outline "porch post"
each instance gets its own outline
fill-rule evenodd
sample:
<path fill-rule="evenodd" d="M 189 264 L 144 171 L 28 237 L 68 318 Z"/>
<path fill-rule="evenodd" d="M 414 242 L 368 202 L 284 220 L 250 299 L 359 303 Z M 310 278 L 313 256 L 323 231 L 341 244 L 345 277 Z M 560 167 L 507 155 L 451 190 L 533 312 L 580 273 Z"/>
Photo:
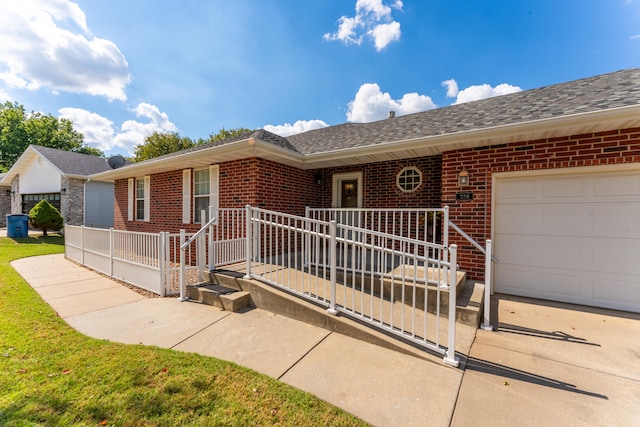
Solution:
<path fill-rule="evenodd" d="M 335 220 L 329 222 L 329 231 L 330 235 L 329 248 L 330 272 L 330 306 L 327 312 L 333 315 L 337 315 L 338 313 L 335 307 L 336 305 L 336 265 L 337 259 L 336 255 L 337 247 L 337 224 Z"/>
<path fill-rule="evenodd" d="M 448 343 L 448 347 L 443 360 L 444 363 L 455 367 L 459 366 L 459 361 L 455 354 L 456 328 L 456 302 L 457 280 L 457 246 L 453 243 L 450 248 L 450 263 L 449 296 Z"/>
<path fill-rule="evenodd" d="M 246 205 L 245 210 L 246 210 L 245 241 L 246 270 L 244 278 L 247 279 L 251 279 L 251 268 L 252 248 L 252 244 L 251 239 L 252 239 L 251 216 L 252 214 L 250 205 Z"/>
<path fill-rule="evenodd" d="M 491 312 L 490 314 L 491 306 L 492 284 L 492 240 L 486 240 L 485 267 L 485 278 L 484 301 L 484 311 L 483 322 L 481 325 L 481 329 L 491 331 L 494 329 L 491 323 Z"/>

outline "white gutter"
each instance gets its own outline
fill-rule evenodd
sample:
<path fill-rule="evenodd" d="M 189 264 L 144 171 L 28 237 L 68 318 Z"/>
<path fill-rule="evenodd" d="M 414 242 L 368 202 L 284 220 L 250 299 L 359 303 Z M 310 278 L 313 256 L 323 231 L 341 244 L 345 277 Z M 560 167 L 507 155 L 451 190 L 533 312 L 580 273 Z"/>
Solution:
<path fill-rule="evenodd" d="M 448 151 L 450 146 L 459 146 L 458 149 L 489 145 L 486 141 L 490 139 L 496 140 L 495 144 L 501 144 L 500 138 L 519 134 L 546 133 L 555 130 L 588 125 L 592 127 L 597 124 L 606 122 L 613 123 L 623 121 L 635 121 L 640 125 L 640 104 L 593 112 L 580 113 L 564 116 L 530 121 L 522 123 L 495 126 L 459 132 L 392 141 L 378 144 L 344 149 L 334 150 L 305 156 L 305 162 L 307 166 L 316 162 L 325 162 L 349 157 L 378 155 L 400 150 L 411 150 L 429 148 L 439 152 Z M 612 128 L 619 128 L 613 125 Z M 443 147 L 448 149 L 439 149 Z"/>
<path fill-rule="evenodd" d="M 167 158 L 149 160 L 120 168 L 91 175 L 91 180 L 108 181 L 144 174 L 177 169 L 175 164 L 199 159 L 204 166 L 214 156 L 222 156 L 235 153 L 240 154 L 243 148 L 252 150 L 250 155 L 238 155 L 237 159 L 252 157 L 264 157 L 287 164 L 305 169 L 311 169 L 341 160 L 372 156 L 401 151 L 429 151 L 427 155 L 438 154 L 449 150 L 469 148 L 505 143 L 506 138 L 526 134 L 528 139 L 539 139 L 557 130 L 567 130 L 578 127 L 583 130 L 572 131 L 571 134 L 588 133 L 593 132 L 585 129 L 608 123 L 610 129 L 616 129 L 630 122 L 634 122 L 631 127 L 640 126 L 640 104 L 633 105 L 598 111 L 594 111 L 512 124 L 495 126 L 452 133 L 385 142 L 378 144 L 341 149 L 306 155 L 303 155 L 252 137 L 226 144 L 174 155 Z"/>

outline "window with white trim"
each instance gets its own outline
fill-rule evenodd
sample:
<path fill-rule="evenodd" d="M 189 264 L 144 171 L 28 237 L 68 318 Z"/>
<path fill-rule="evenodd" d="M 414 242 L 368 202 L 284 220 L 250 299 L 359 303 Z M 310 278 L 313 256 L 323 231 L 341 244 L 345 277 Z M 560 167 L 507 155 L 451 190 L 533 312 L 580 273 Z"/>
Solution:
<path fill-rule="evenodd" d="M 136 208 L 136 213 L 135 218 L 140 221 L 145 219 L 145 182 L 143 178 L 137 178 L 136 181 L 136 187 L 135 191 L 136 193 L 135 200 Z"/>
<path fill-rule="evenodd" d="M 201 212 L 203 210 L 208 213 L 210 197 L 210 175 L 208 167 L 207 169 L 194 170 L 194 223 L 202 223 Z"/>
<path fill-rule="evenodd" d="M 130 178 L 128 181 L 128 221 L 149 221 L 150 217 L 150 176 L 146 176 L 142 178 Z"/>
<path fill-rule="evenodd" d="M 422 173 L 417 167 L 411 166 L 403 168 L 398 174 L 397 177 L 397 185 L 399 189 L 403 192 L 408 193 L 416 191 L 422 183 Z"/>

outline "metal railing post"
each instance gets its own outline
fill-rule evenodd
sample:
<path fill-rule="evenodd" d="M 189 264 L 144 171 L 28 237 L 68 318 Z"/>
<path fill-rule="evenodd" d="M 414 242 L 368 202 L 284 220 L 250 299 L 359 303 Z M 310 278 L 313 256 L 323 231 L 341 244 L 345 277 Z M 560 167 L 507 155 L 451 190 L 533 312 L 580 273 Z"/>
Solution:
<path fill-rule="evenodd" d="M 245 209 L 246 211 L 245 239 L 246 265 L 246 270 L 244 278 L 249 280 L 251 277 L 251 269 L 252 247 L 252 243 L 251 241 L 252 237 L 251 216 L 252 214 L 250 205 L 246 205 Z"/>
<path fill-rule="evenodd" d="M 445 263 L 449 262 L 449 230 L 450 226 L 449 219 L 449 206 L 444 206 L 443 223 L 443 241 L 442 246 L 445 248 L 443 252 L 443 260 Z M 446 265 L 443 269 L 443 274 L 446 276 L 448 273 Z"/>
<path fill-rule="evenodd" d="M 305 233 L 303 233 L 304 245 L 303 253 L 304 253 L 304 262 L 303 266 L 309 267 L 311 262 L 310 247 L 310 230 L 309 221 L 305 220 L 304 225 Z M 311 213 L 311 208 L 307 205 L 305 208 L 305 218 L 309 220 Z"/>
<path fill-rule="evenodd" d="M 180 301 L 187 301 L 186 292 L 186 277 L 185 254 L 186 248 L 182 247 L 186 240 L 186 234 L 183 228 L 180 232 Z"/>
<path fill-rule="evenodd" d="M 335 220 L 329 222 L 329 228 L 330 237 L 329 248 L 330 274 L 330 306 L 327 312 L 333 315 L 337 315 L 336 304 L 336 268 L 337 258 L 336 254 L 337 248 L 337 224 Z"/>
<path fill-rule="evenodd" d="M 450 248 L 450 259 L 449 300 L 448 339 L 448 347 L 443 360 L 444 363 L 455 367 L 459 367 L 459 361 L 455 354 L 456 328 L 456 302 L 457 280 L 457 269 L 456 265 L 457 259 L 457 246 L 453 243 Z"/>
<path fill-rule="evenodd" d="M 491 306 L 492 284 L 492 241 L 487 239 L 486 244 L 485 267 L 485 278 L 484 301 L 484 311 L 483 322 L 481 325 L 482 330 L 488 330 L 492 331 L 494 329 L 491 323 Z"/>
<path fill-rule="evenodd" d="M 215 269 L 214 262 L 214 252 L 213 254 L 214 238 L 213 236 L 214 228 L 212 223 L 209 227 L 208 246 L 207 250 L 208 256 L 207 262 L 208 266 L 208 270 L 210 271 Z M 216 223 L 219 224 L 220 222 L 215 211 L 213 206 L 209 206 L 209 220 L 216 218 Z"/>

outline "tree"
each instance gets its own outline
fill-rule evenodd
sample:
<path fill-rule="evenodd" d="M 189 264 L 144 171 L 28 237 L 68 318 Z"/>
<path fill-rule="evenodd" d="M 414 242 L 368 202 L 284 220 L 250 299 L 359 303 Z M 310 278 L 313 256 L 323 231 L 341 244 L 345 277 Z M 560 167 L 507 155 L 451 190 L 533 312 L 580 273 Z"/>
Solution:
<path fill-rule="evenodd" d="M 33 227 L 43 230 L 43 236 L 47 236 L 47 230 L 60 230 L 63 228 L 64 220 L 59 211 L 45 199 L 38 202 L 29 212 L 29 218 Z"/>
<path fill-rule="evenodd" d="M 147 137 L 144 143 L 136 145 L 134 149 L 134 156 L 133 161 L 137 162 L 151 159 L 192 147 L 198 145 L 206 144 L 226 139 L 230 137 L 237 136 L 250 131 L 249 129 L 243 128 L 238 128 L 227 130 L 223 128 L 216 134 L 211 133 L 207 139 L 199 138 L 196 143 L 191 139 L 187 137 L 182 137 L 177 133 L 163 133 L 155 132 Z"/>
<path fill-rule="evenodd" d="M 16 103 L 7 102 L 0 104 L 0 172 L 8 170 L 25 150 L 31 144 L 54 148 L 69 151 L 102 156 L 103 154 L 100 150 L 84 145 L 84 136 L 75 130 L 71 121 L 67 119 L 57 118 L 51 115 L 35 112 L 27 114 L 23 106 Z"/>
<path fill-rule="evenodd" d="M 198 143 L 209 143 L 223 140 L 231 137 L 238 136 L 251 131 L 250 129 L 244 128 L 234 128 L 227 130 L 224 127 L 216 134 L 211 133 L 208 139 L 204 140 L 199 140 Z"/>
<path fill-rule="evenodd" d="M 146 160 L 179 151 L 184 149 L 193 147 L 194 143 L 189 137 L 180 137 L 178 133 L 164 133 L 154 132 L 154 133 L 145 138 L 145 143 L 136 145 L 134 149 L 134 160 L 135 162 Z"/>

